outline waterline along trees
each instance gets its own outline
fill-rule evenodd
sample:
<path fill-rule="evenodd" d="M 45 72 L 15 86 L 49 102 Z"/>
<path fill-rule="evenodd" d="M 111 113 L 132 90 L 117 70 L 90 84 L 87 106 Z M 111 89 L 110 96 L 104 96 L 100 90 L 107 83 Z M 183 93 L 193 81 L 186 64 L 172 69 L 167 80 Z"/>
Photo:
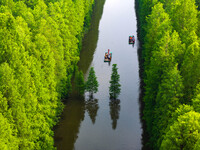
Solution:
<path fill-rule="evenodd" d="M 119 82 L 120 81 L 120 77 L 117 70 L 118 70 L 117 65 L 118 64 L 113 64 L 112 67 L 113 65 L 112 70 L 112 72 L 110 84 L 109 90 L 110 98 L 112 99 L 116 99 L 119 95 L 121 91 L 121 87 L 120 89 L 121 86 Z"/>
<path fill-rule="evenodd" d="M 85 86 L 87 92 L 88 91 L 89 92 L 91 97 L 93 97 L 93 93 L 99 92 L 98 91 L 98 87 L 99 85 L 96 77 L 95 72 L 93 67 L 91 67 L 91 70 L 90 68 L 88 79 Z"/>

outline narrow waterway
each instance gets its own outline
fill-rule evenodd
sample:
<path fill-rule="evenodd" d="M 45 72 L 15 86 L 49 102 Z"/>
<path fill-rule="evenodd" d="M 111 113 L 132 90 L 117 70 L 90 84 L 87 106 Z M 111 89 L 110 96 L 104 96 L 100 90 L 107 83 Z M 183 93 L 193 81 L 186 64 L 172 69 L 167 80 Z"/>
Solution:
<path fill-rule="evenodd" d="M 135 0 L 97 0 L 94 10 L 94 15 L 89 33 L 85 36 L 79 64 L 79 68 L 83 71 L 86 80 L 87 78 L 90 67 L 94 67 L 99 85 L 99 89 L 98 93 L 94 94 L 94 99 L 89 99 L 87 92 L 85 95 L 85 99 L 80 99 L 74 95 L 67 102 L 64 110 L 63 117 L 55 131 L 55 145 L 58 150 L 136 150 L 140 150 L 142 147 L 142 132 L 139 113 L 139 86 L 140 81 L 139 76 L 139 66 L 137 50 L 138 50 L 139 42 L 137 39 L 137 20 L 135 12 Z M 121 93 L 118 99 L 114 101 L 109 99 L 109 85 L 112 69 L 112 64 L 117 64 L 118 72 L 120 75 Z M 110 64 L 103 62 L 104 54 L 109 48 L 114 56 Z M 136 38 L 136 42 L 134 46 L 128 44 L 128 39 L 129 35 L 134 35 Z"/>

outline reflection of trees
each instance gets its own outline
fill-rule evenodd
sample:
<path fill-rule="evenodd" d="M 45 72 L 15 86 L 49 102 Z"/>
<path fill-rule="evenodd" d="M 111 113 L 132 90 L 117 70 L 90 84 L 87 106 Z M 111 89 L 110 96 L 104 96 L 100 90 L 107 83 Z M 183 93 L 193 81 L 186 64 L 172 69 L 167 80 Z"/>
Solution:
<path fill-rule="evenodd" d="M 90 99 L 86 101 L 86 109 L 90 117 L 93 124 L 94 124 L 96 119 L 98 108 L 99 110 L 98 101 L 97 99 L 96 99 Z"/>
<path fill-rule="evenodd" d="M 78 63 L 79 68 L 83 71 L 84 75 L 85 74 L 90 66 L 93 59 L 93 57 L 95 50 L 97 46 L 98 37 L 99 33 L 99 23 L 103 13 L 103 9 L 105 1 L 106 0 L 96 0 L 95 3 L 93 10 L 92 18 L 89 32 L 85 35 L 83 40 L 82 43 L 82 49 L 80 53 L 80 58 L 81 58 L 79 62 Z"/>
<path fill-rule="evenodd" d="M 55 129 L 55 136 L 54 134 L 55 146 L 58 148 L 56 149 L 73 150 L 74 148 L 74 144 L 76 141 L 78 137 L 79 130 L 81 123 L 84 119 L 85 109 L 85 101 L 74 97 L 67 101 L 63 114 L 63 117 L 59 123 L 59 124 Z M 83 71 L 84 75 L 86 73 L 92 61 L 94 52 L 96 48 L 97 44 L 98 36 L 99 31 L 98 30 L 100 20 L 102 15 L 104 3 L 105 3 L 105 0 L 99 0 L 101 1 L 96 0 L 95 3 L 93 11 L 93 16 L 91 22 L 90 30 L 88 32 L 85 36 L 82 43 L 81 58 L 78 64 L 79 68 Z M 93 123 L 95 123 L 95 121 L 97 113 L 98 108 L 99 108 L 98 104 L 98 100 L 94 100 L 92 101 L 96 101 L 96 105 L 92 104 L 94 106 L 87 108 L 87 110 L 91 118 Z M 87 104 L 87 107 L 91 105 L 91 104 Z M 86 103 L 90 103 L 89 101 Z M 90 113 L 93 112 L 95 113 Z"/>
<path fill-rule="evenodd" d="M 85 101 L 82 99 L 76 99 L 76 97 L 71 97 L 67 102 L 65 106 L 61 121 L 60 121 L 58 126 L 55 129 L 55 136 L 54 134 L 55 145 L 57 148 L 58 149 L 73 150 L 74 148 L 74 144 L 76 141 L 78 137 L 79 130 L 81 123 L 84 119 L 85 107 Z"/>
<path fill-rule="evenodd" d="M 109 101 L 111 102 L 109 104 L 110 108 L 110 113 L 112 121 L 112 128 L 115 129 L 116 129 L 117 125 L 117 120 L 119 119 L 120 105 L 120 100 L 116 99 L 118 100 L 113 100 L 115 99 Z"/>

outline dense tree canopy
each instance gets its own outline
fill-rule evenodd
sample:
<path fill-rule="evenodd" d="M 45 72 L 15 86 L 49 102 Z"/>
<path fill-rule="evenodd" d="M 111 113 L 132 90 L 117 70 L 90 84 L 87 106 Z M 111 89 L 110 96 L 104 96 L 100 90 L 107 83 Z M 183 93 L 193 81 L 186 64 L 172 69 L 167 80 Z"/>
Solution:
<path fill-rule="evenodd" d="M 167 149 L 171 149 L 190 150 L 194 149 L 194 147 L 199 138 L 200 124 L 200 114 L 193 111 L 186 113 L 183 115 L 179 116 L 177 122 L 176 120 L 172 126 L 171 125 L 169 130 L 164 137 L 164 140 L 162 141 L 161 148 L 159 148 L 164 150 Z"/>
<path fill-rule="evenodd" d="M 72 74 L 74 70 L 74 66 L 78 62 L 80 50 L 79 44 L 81 41 L 84 33 L 89 26 L 94 0 L 28 0 L 1 0 L 0 3 L 0 144 L 0 149 L 20 149 L 24 150 L 31 149 L 54 149 L 53 134 L 52 128 L 56 124 L 63 107 L 60 99 L 67 97 L 71 87 L 70 83 Z"/>
<path fill-rule="evenodd" d="M 199 9 L 199 0 L 157 0 L 153 1 L 149 0 L 137 0 L 137 12 L 139 19 L 139 37 L 142 42 L 142 52 L 141 59 L 143 73 L 142 74 L 144 85 L 144 94 L 143 98 L 144 104 L 144 117 L 146 128 L 145 132 L 147 133 L 149 138 L 147 144 L 149 149 L 198 149 L 200 144 L 199 127 L 200 99 L 200 72 L 199 70 L 200 66 L 199 29 L 200 16 Z"/>

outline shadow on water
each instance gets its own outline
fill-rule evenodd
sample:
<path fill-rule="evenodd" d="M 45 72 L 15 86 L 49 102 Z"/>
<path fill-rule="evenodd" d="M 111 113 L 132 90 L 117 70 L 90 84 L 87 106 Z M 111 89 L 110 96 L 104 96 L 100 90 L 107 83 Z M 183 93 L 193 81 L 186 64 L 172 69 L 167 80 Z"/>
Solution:
<path fill-rule="evenodd" d="M 79 129 L 82 121 L 84 120 L 85 112 L 86 111 L 88 112 L 93 124 L 95 123 L 97 112 L 99 108 L 97 99 L 87 100 L 86 102 L 84 98 L 76 97 L 78 96 L 74 94 L 73 93 L 67 101 L 66 100 L 65 107 L 63 113 L 61 117 L 62 118 L 54 130 L 55 132 L 54 136 L 55 146 L 59 150 L 72 150 L 74 149 L 74 145 L 78 137 Z M 90 30 L 88 32 L 85 36 L 83 40 L 82 50 L 80 56 L 80 62 L 78 63 L 79 69 L 83 71 L 84 75 L 86 73 L 92 61 L 94 52 L 96 48 L 98 39 L 98 29 L 100 20 L 103 12 L 103 8 L 105 1 L 106 0 L 96 0 L 95 3 Z"/>
<path fill-rule="evenodd" d="M 110 100 L 109 104 L 110 108 L 110 114 L 112 122 L 112 128 L 114 131 L 117 127 L 117 120 L 119 119 L 120 105 L 120 100 L 116 99 L 118 100 Z"/>

